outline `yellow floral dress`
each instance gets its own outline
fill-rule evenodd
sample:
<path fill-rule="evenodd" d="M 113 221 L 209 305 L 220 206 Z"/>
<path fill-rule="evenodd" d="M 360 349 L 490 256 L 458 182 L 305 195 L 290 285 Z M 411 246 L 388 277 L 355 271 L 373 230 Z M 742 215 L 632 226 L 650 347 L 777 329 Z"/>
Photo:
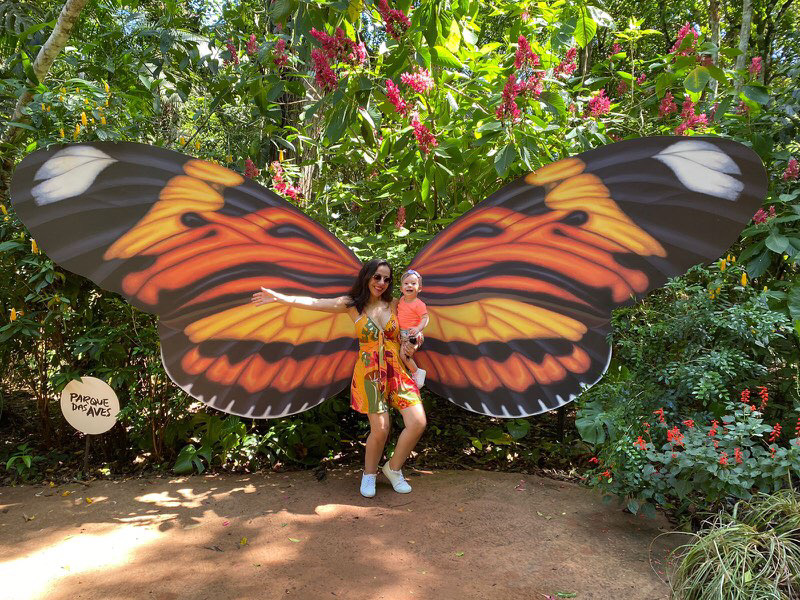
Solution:
<path fill-rule="evenodd" d="M 355 322 L 356 335 L 359 342 L 359 352 L 351 384 L 351 407 L 361 413 L 378 413 L 387 412 L 389 405 L 399 410 L 421 403 L 419 390 L 400 359 L 399 326 L 396 314 L 393 312 L 383 331 L 366 314 L 362 314 Z"/>

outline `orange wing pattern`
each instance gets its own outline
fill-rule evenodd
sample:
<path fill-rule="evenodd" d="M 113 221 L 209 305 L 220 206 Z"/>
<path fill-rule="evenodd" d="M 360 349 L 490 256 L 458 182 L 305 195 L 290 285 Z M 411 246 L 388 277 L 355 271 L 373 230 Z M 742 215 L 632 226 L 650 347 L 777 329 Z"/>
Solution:
<path fill-rule="evenodd" d="M 695 264 L 715 259 L 731 245 L 765 197 L 767 179 L 761 160 L 749 149 L 729 140 L 706 138 L 683 139 L 663 137 L 626 141 L 553 163 L 504 187 L 441 232 L 415 258 L 411 266 L 425 278 L 421 298 L 427 303 L 430 317 L 425 344 L 416 356 L 419 366 L 427 370 L 429 389 L 470 410 L 500 417 L 519 417 L 543 412 L 565 404 L 601 378 L 610 361 L 609 322 L 612 310 L 639 297 Z"/>
<path fill-rule="evenodd" d="M 349 385 L 356 354 L 352 320 L 345 314 L 322 313 L 275 304 L 257 307 L 249 303 L 250 295 L 261 287 L 324 298 L 345 295 L 361 265 L 356 256 L 324 228 L 269 191 L 226 168 L 156 147 L 130 143 L 74 145 L 35 153 L 25 158 L 14 176 L 12 196 L 17 212 L 46 253 L 65 268 L 88 277 L 104 288 L 120 293 L 140 309 L 159 315 L 163 362 L 171 378 L 190 394 L 225 412 L 256 418 L 284 416 L 310 408 Z"/>

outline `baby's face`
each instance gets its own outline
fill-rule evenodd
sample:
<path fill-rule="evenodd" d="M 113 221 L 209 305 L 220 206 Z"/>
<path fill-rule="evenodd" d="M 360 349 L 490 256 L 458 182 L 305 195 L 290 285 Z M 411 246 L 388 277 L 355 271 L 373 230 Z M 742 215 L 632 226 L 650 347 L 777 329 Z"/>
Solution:
<path fill-rule="evenodd" d="M 409 275 L 402 281 L 402 291 L 403 295 L 407 298 L 415 298 L 421 289 L 418 277 L 415 275 Z"/>

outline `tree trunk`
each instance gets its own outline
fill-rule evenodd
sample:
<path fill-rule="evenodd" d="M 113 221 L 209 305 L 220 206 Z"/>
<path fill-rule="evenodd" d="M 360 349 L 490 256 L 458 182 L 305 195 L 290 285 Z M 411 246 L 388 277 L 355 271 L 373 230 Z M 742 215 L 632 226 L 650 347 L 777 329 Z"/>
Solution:
<path fill-rule="evenodd" d="M 719 54 L 718 50 L 720 41 L 719 36 L 720 15 L 719 14 L 719 4 L 718 0 L 710 0 L 709 11 L 711 34 L 711 40 L 714 47 L 712 54 L 712 58 L 714 66 L 719 66 Z M 711 81 L 712 98 L 716 98 L 718 89 L 718 81 L 713 77 Z"/>
<path fill-rule="evenodd" d="M 741 53 L 736 59 L 735 68 L 740 70 L 745 68 L 749 46 L 750 34 L 752 19 L 752 0 L 743 0 L 742 17 L 742 21 L 740 31 L 738 47 Z M 741 83 L 738 83 L 737 88 L 741 88 Z"/>
<path fill-rule="evenodd" d="M 72 30 L 88 0 L 66 0 L 52 33 L 40 49 L 32 65 L 32 69 L 39 81 L 43 81 L 57 56 L 66 45 Z M 15 150 L 3 149 L 2 154 L 2 165 L 0 165 L 0 192 L 5 192 L 8 188 L 9 178 L 14 165 L 14 158 Z M 27 89 L 19 98 L 10 121 L 25 123 L 30 119 L 23 113 L 24 108 L 32 101 L 33 97 L 31 90 Z M 9 125 L 2 137 L 2 142 L 9 145 L 4 148 L 15 148 L 26 134 L 24 129 Z"/>

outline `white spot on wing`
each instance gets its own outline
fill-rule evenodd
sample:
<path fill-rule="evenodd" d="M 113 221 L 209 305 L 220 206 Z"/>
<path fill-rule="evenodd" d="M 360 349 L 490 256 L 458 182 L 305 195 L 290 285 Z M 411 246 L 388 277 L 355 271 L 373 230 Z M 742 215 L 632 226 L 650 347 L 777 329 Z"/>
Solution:
<path fill-rule="evenodd" d="M 735 201 L 743 189 L 744 184 L 730 175 L 741 175 L 739 167 L 729 156 L 712 143 L 698 140 L 686 140 L 674 143 L 654 157 L 672 170 L 683 185 L 692 191 Z"/>
<path fill-rule="evenodd" d="M 34 177 L 34 181 L 42 181 L 38 185 L 34 186 L 31 192 L 37 205 L 41 206 L 78 195 L 86 191 L 103 170 L 117 161 L 99 149 L 89 146 L 70 146 L 57 152 L 39 168 Z"/>

